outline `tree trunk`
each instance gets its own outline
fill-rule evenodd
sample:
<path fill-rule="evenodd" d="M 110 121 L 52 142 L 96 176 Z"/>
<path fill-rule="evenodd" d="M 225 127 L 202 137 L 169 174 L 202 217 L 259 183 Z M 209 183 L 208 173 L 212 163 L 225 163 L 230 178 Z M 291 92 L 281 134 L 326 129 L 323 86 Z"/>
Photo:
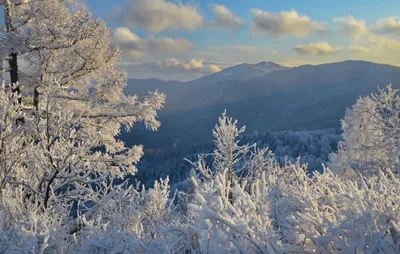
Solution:
<path fill-rule="evenodd" d="M 16 85 L 16 86 L 13 90 L 13 92 L 17 93 L 19 96 L 21 92 L 19 85 L 17 85 L 18 81 L 19 81 L 18 72 L 18 57 L 16 52 L 14 52 L 9 55 L 9 59 L 8 61 L 9 65 L 10 79 L 12 85 Z M 19 98 L 19 103 L 23 102 L 22 101 L 22 98 Z"/>
<path fill-rule="evenodd" d="M 13 50 L 11 50 L 11 52 L 9 56 L 8 62 L 10 70 L 10 80 L 12 85 L 18 83 L 18 53 Z M 15 33 L 15 29 L 12 23 L 12 14 L 11 5 L 10 1 L 6 1 L 4 8 L 4 13 L 6 30 L 7 34 Z M 20 89 L 18 85 L 15 89 L 14 89 L 16 93 L 20 94 Z"/>
<path fill-rule="evenodd" d="M 18 69 L 18 53 L 13 50 L 12 50 L 9 56 L 8 61 L 9 66 L 10 78 L 11 85 L 15 85 L 15 86 L 12 91 L 13 92 L 20 96 L 18 99 L 18 103 L 21 104 L 22 102 L 21 91 L 19 82 Z M 6 31 L 8 34 L 12 33 L 16 30 L 15 29 L 12 23 L 12 14 L 11 5 L 10 1 L 6 1 L 6 3 L 4 7 L 4 13 L 5 19 Z M 25 120 L 22 116 L 21 118 L 17 119 L 16 122 L 17 126 L 24 124 Z"/>

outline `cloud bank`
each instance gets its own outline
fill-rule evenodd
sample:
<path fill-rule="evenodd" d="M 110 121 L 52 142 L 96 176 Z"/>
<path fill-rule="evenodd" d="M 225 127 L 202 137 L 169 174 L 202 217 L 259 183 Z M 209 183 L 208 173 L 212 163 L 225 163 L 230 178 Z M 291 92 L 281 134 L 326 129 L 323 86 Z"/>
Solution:
<path fill-rule="evenodd" d="M 335 54 L 341 51 L 340 47 L 333 48 L 329 43 L 323 42 L 319 42 L 317 43 L 311 43 L 304 45 L 300 45 L 296 46 L 293 48 L 298 54 L 305 55 L 318 55 L 322 56 Z"/>
<path fill-rule="evenodd" d="M 214 4 L 212 5 L 211 6 L 211 10 L 213 14 L 215 17 L 215 21 L 212 21 L 211 24 L 218 27 L 234 29 L 239 27 L 242 25 L 243 21 L 238 18 L 235 14 L 226 7 L 222 5 Z"/>
<path fill-rule="evenodd" d="M 366 47 L 362 46 L 350 46 L 348 49 L 349 52 L 357 54 L 368 54 L 370 51 L 370 49 Z"/>
<path fill-rule="evenodd" d="M 299 37 L 304 37 L 313 33 L 322 34 L 327 34 L 327 29 L 323 23 L 318 22 L 314 21 L 309 17 L 304 15 L 300 15 L 296 10 L 285 11 L 278 13 L 272 13 L 258 9 L 251 9 L 254 19 L 254 26 L 257 31 L 268 33 L 274 35 L 289 35 Z"/>
<path fill-rule="evenodd" d="M 380 33 L 399 33 L 400 31 L 400 17 L 389 17 L 387 18 L 379 19 L 373 29 L 377 32 Z"/>
<path fill-rule="evenodd" d="M 332 21 L 339 24 L 339 30 L 350 36 L 354 39 L 358 40 L 362 35 L 364 35 L 368 34 L 368 28 L 366 22 L 362 20 L 358 20 L 351 16 L 346 16 L 348 17 L 335 17 Z"/>
<path fill-rule="evenodd" d="M 140 57 L 151 54 L 163 55 L 178 54 L 187 52 L 195 48 L 195 45 L 191 42 L 185 39 L 181 38 L 177 38 L 175 39 L 167 37 L 155 38 L 157 37 L 141 38 L 139 37 L 129 29 L 125 27 L 115 28 L 113 39 L 114 43 L 120 45 L 123 52 L 128 54 L 134 57 Z"/>
<path fill-rule="evenodd" d="M 187 30 L 192 31 L 202 26 L 204 19 L 196 7 L 192 6 L 170 2 L 163 0 L 129 0 L 129 5 L 125 8 L 119 11 L 117 15 L 126 26 L 131 27 L 140 27 L 156 33 L 168 30 Z"/>
<path fill-rule="evenodd" d="M 209 64 L 205 65 L 202 59 L 193 59 L 189 61 L 185 62 L 179 61 L 178 59 L 174 58 L 167 58 L 167 59 L 160 61 L 156 61 L 156 66 L 163 69 L 167 69 L 177 71 L 187 71 L 200 73 L 209 74 L 221 71 L 220 67 L 217 65 L 213 64 Z"/>

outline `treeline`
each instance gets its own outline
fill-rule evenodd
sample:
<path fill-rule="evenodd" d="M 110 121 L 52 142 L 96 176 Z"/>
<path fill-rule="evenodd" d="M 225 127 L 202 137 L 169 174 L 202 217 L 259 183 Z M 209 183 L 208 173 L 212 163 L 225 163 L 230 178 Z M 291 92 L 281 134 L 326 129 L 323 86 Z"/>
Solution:
<path fill-rule="evenodd" d="M 276 159 L 282 167 L 287 162 L 294 162 L 299 158 L 301 164 L 307 164 L 309 172 L 317 170 L 321 172 L 323 168 L 323 164 L 328 161 L 329 154 L 336 152 L 338 143 L 341 139 L 341 134 L 339 129 L 329 129 L 306 131 L 277 131 L 279 132 L 266 131 L 261 133 L 256 131 L 249 134 L 244 134 L 239 137 L 240 144 L 254 144 L 259 148 L 267 148 L 273 151 Z M 170 149 L 145 149 L 145 154 L 138 166 L 139 170 L 132 178 L 144 184 L 149 187 L 153 186 L 154 180 L 163 179 L 169 176 L 171 185 L 176 188 L 181 189 L 185 189 L 186 185 L 182 182 L 186 180 L 190 173 L 192 165 L 185 160 L 185 158 L 191 161 L 197 160 L 198 154 L 207 154 L 212 152 L 215 144 L 211 144 L 194 146 L 188 150 Z M 206 159 L 207 162 L 211 164 L 211 160 Z"/>

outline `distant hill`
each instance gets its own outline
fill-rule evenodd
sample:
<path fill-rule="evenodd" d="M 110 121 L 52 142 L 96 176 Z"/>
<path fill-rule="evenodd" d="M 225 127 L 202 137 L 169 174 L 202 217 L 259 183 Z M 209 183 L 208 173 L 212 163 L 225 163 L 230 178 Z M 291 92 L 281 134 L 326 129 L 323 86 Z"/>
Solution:
<path fill-rule="evenodd" d="M 142 126 L 138 126 L 130 133 L 125 133 L 121 136 L 128 144 L 139 143 L 152 148 L 161 148 L 176 147 L 184 149 L 193 145 L 208 143 L 212 140 L 211 130 L 215 125 L 218 117 L 225 108 L 228 114 L 247 126 L 247 132 L 271 130 L 303 130 L 336 127 L 340 127 L 340 119 L 345 115 L 345 109 L 355 103 L 357 98 L 377 91 L 378 86 L 383 88 L 390 83 L 396 88 L 400 88 L 400 68 L 395 66 L 378 64 L 360 61 L 347 61 L 314 66 L 308 65 L 292 68 L 287 68 L 271 63 L 261 63 L 253 65 L 244 64 L 232 67 L 211 75 L 185 83 L 173 81 L 166 82 L 158 80 L 130 80 L 127 92 L 140 94 L 144 91 L 157 89 L 167 94 L 167 106 L 160 114 L 161 126 L 158 132 L 145 131 Z"/>
<path fill-rule="evenodd" d="M 243 81 L 252 79 L 263 76 L 274 71 L 285 70 L 289 68 L 277 64 L 272 62 L 261 62 L 256 64 L 248 64 L 246 63 L 227 68 L 219 72 L 191 81 L 185 83 L 192 87 L 205 87 L 205 86 L 228 81 Z"/>
<path fill-rule="evenodd" d="M 190 98 L 198 92 L 202 90 L 206 90 L 214 84 L 226 82 L 234 82 L 243 81 L 263 76 L 274 71 L 287 69 L 288 68 L 271 62 L 262 62 L 255 64 L 248 64 L 246 63 L 238 65 L 225 69 L 220 72 L 209 75 L 201 78 L 186 82 L 172 81 L 165 81 L 157 79 L 131 79 L 127 82 L 129 84 L 125 90 L 126 94 L 135 94 L 143 96 L 149 93 L 147 92 L 157 90 L 165 94 L 166 94 L 168 102 L 164 111 L 181 111 L 182 102 Z"/>

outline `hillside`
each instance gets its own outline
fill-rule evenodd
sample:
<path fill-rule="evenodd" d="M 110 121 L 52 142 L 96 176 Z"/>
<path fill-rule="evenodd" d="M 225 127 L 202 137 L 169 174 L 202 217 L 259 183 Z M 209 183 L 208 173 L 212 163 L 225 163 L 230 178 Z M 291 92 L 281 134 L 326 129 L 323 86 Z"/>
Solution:
<path fill-rule="evenodd" d="M 346 109 L 356 102 L 357 98 L 374 92 L 378 86 L 383 88 L 391 82 L 395 88 L 400 88 L 400 68 L 393 66 L 360 61 L 347 61 L 314 66 L 308 65 L 292 68 L 281 68 L 250 79 L 234 80 L 227 79 L 213 83 L 223 72 L 237 70 L 243 71 L 242 65 L 196 80 L 184 83 L 159 81 L 157 85 L 148 86 L 165 92 L 167 96 L 167 107 L 159 114 L 162 125 L 157 133 L 146 132 L 142 126 L 137 126 L 131 133 L 122 135 L 123 139 L 129 143 L 140 143 L 150 148 L 178 147 L 183 148 L 211 142 L 211 135 L 210 130 L 214 127 L 216 120 L 224 109 L 233 117 L 246 124 L 249 132 L 271 130 L 302 130 L 338 127 Z M 135 93 L 136 89 L 133 84 L 130 88 Z M 232 71 L 232 76 L 238 75 Z"/>

